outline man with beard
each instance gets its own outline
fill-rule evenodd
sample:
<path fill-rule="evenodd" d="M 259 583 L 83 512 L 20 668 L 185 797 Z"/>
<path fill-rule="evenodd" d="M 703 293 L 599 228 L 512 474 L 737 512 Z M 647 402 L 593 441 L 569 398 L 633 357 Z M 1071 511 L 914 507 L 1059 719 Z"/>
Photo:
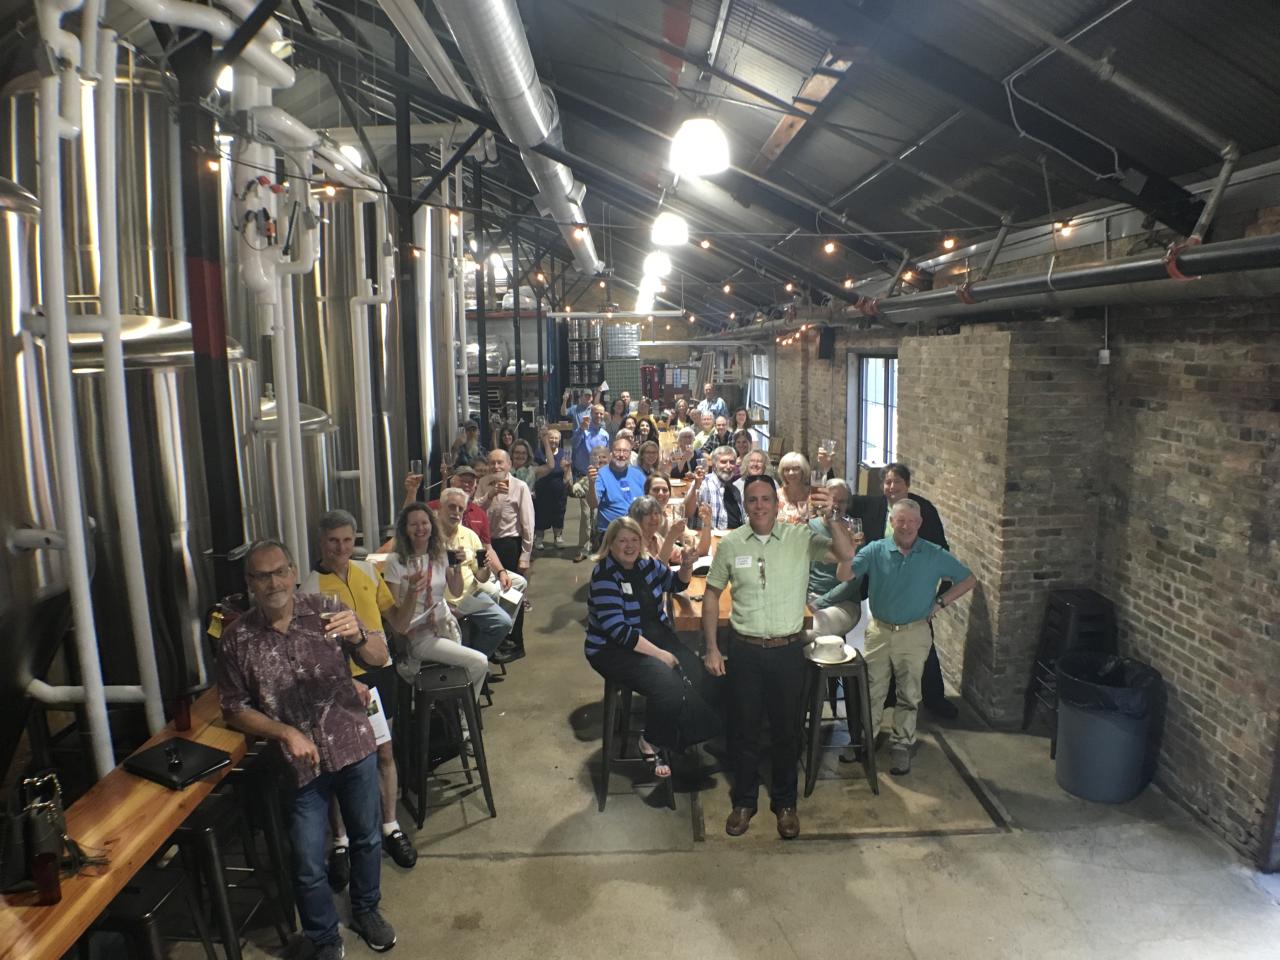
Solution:
<path fill-rule="evenodd" d="M 710 452 L 710 462 L 714 471 L 707 477 L 702 466 L 696 470 L 685 498 L 685 516 L 693 519 L 696 528 L 699 504 L 707 504 L 711 510 L 713 529 L 730 530 L 740 527 L 744 521 L 744 513 L 738 490 L 734 483 L 737 472 L 737 456 L 732 446 L 721 446 Z"/>

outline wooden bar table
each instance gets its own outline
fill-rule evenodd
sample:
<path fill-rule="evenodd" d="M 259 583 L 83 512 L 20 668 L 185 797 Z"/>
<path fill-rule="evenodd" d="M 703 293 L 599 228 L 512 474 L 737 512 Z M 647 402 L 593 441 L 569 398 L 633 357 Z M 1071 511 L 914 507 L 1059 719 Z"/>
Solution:
<path fill-rule="evenodd" d="M 133 876 L 143 867 L 214 788 L 246 756 L 245 736 L 223 725 L 216 690 L 210 689 L 191 706 L 191 729 L 176 732 L 171 725 L 140 748 L 145 749 L 176 735 L 229 753 L 232 764 L 177 792 L 116 767 L 67 810 L 67 834 L 92 855 L 103 851 L 110 861 L 106 866 L 86 868 L 83 873 L 61 879 L 62 901 L 52 906 L 37 906 L 35 892 L 5 895 L 0 906 L 0 958 L 19 960 L 56 960 L 69 951 Z"/>

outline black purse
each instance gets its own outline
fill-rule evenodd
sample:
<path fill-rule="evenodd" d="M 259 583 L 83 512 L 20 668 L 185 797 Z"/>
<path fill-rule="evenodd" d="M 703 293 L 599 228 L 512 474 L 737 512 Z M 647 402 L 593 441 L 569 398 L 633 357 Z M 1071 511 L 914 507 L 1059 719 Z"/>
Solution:
<path fill-rule="evenodd" d="M 60 784 L 55 773 L 50 771 L 24 779 L 10 791 L 6 810 L 4 834 L 0 839 L 0 890 L 6 893 L 35 890 L 34 866 L 38 857 L 52 854 L 63 873 L 77 873 L 88 864 L 106 864 L 106 857 L 90 857 L 67 835 L 65 814 Z"/>

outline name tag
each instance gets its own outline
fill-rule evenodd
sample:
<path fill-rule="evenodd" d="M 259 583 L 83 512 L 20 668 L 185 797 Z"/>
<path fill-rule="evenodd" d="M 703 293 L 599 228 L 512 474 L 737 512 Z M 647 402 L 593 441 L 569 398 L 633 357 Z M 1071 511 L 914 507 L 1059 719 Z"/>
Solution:
<path fill-rule="evenodd" d="M 633 594 L 633 589 L 630 583 L 625 582 L 620 585 L 621 589 L 624 594 L 629 596 Z"/>
<path fill-rule="evenodd" d="M 749 555 L 735 556 L 734 564 L 736 568 L 750 568 L 753 558 Z"/>

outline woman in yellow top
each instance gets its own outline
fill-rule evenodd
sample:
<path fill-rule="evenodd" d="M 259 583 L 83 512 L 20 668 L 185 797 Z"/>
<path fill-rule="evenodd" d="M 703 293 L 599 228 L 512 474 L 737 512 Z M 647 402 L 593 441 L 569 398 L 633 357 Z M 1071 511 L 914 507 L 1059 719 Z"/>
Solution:
<path fill-rule="evenodd" d="M 382 614 L 395 608 L 395 599 L 380 573 L 368 562 L 353 559 L 356 524 L 354 517 L 345 510 L 333 510 L 322 515 L 318 523 L 320 560 L 303 581 L 302 592 L 329 595 L 353 610 L 367 631 L 383 631 Z M 392 743 L 389 739 L 376 748 L 383 819 L 383 847 L 400 867 L 411 868 L 417 861 L 417 852 L 399 826 L 396 816 L 398 785 Z M 377 690 L 389 727 L 395 712 L 398 677 L 390 660 L 383 664 L 365 664 L 353 658 L 350 663 L 352 673 L 358 681 Z M 329 865 L 329 882 L 336 892 L 346 887 L 350 875 L 349 842 L 336 801 L 331 804 L 330 816 L 334 845 Z"/>

